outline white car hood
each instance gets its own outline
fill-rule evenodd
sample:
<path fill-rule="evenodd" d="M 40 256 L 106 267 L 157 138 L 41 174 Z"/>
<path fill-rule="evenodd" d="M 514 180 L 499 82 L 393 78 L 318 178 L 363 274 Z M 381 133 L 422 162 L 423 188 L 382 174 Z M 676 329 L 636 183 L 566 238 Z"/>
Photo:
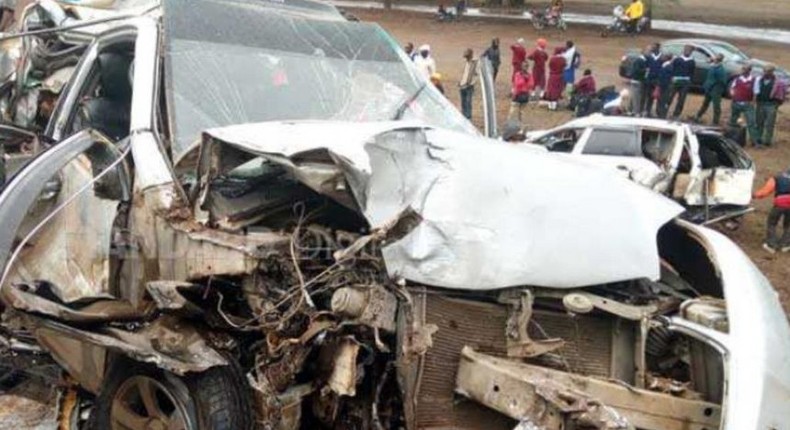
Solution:
<path fill-rule="evenodd" d="M 422 220 L 402 237 L 383 246 L 382 252 L 389 275 L 436 287 L 484 290 L 526 285 L 560 288 L 572 288 L 639 278 L 658 279 L 660 270 L 656 237 L 659 228 L 682 212 L 682 207 L 639 186 L 583 164 L 534 151 L 525 151 L 508 144 L 477 136 L 434 129 L 416 123 L 398 122 L 362 123 L 316 122 L 276 122 L 233 126 L 206 131 L 204 139 L 214 139 L 287 166 L 299 177 L 315 165 L 300 165 L 297 155 L 315 151 L 327 151 L 335 167 L 343 173 L 360 210 L 374 230 L 389 225 L 407 211 L 416 212 Z"/>

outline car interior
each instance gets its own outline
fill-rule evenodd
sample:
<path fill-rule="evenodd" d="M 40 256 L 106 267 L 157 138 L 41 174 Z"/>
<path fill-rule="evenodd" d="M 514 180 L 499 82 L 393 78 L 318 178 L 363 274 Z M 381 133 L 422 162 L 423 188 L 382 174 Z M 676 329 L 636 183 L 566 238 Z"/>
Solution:
<path fill-rule="evenodd" d="M 113 141 L 118 141 L 128 136 L 130 126 L 134 49 L 134 44 L 130 42 L 121 42 L 107 47 L 100 52 L 89 77 L 80 94 L 79 102 L 76 112 L 72 114 L 72 124 L 68 134 L 72 134 L 84 129 L 93 128 L 103 133 Z"/>
<path fill-rule="evenodd" d="M 538 140 L 537 143 L 546 147 L 549 151 L 554 152 L 571 153 L 579 139 L 580 139 L 585 129 L 581 128 L 579 129 L 564 129 L 554 133 L 552 133 Z"/>
<path fill-rule="evenodd" d="M 671 132 L 657 130 L 643 129 L 641 132 L 641 138 L 642 152 L 644 157 L 652 161 L 663 169 L 668 169 L 669 165 L 675 145 L 676 138 L 676 134 Z"/>
<path fill-rule="evenodd" d="M 737 144 L 720 135 L 711 133 L 698 133 L 697 137 L 700 147 L 700 158 L 703 169 L 724 168 L 731 168 L 740 169 L 749 168 L 751 163 L 748 159 L 740 154 L 742 152 Z"/>

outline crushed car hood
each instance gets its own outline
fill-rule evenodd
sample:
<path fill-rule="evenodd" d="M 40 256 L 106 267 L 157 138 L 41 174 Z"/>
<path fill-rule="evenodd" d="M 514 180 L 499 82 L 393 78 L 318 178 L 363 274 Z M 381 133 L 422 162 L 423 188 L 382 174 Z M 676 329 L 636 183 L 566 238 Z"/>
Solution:
<path fill-rule="evenodd" d="M 338 189 L 350 194 L 373 230 L 389 227 L 405 213 L 416 213 L 419 221 L 406 233 L 384 245 L 382 252 L 389 275 L 428 285 L 456 289 L 495 289 L 523 285 L 570 288 L 641 278 L 658 279 L 660 268 L 656 237 L 659 228 L 684 210 L 679 205 L 627 181 L 579 163 L 482 137 L 426 127 L 419 123 L 399 122 L 364 123 L 316 122 L 276 122 L 238 125 L 205 131 L 203 139 L 223 143 L 283 165 L 310 188 L 336 199 Z M 333 169 L 344 176 L 345 184 L 330 190 L 315 177 L 328 178 L 326 169 Z M 328 154 L 329 161 L 316 170 L 315 153 Z"/>

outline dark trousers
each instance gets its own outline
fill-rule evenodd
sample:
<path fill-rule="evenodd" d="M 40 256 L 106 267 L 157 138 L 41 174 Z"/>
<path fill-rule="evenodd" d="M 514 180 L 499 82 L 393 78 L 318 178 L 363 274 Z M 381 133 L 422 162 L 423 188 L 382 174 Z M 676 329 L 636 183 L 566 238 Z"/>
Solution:
<path fill-rule="evenodd" d="M 672 87 L 672 94 L 670 98 L 670 105 L 674 100 L 675 104 L 674 110 L 672 114 L 673 118 L 678 118 L 681 116 L 684 109 L 687 96 L 690 86 L 690 81 L 682 80 L 673 82 Z"/>
<path fill-rule="evenodd" d="M 500 65 L 499 63 L 492 63 L 492 77 L 494 81 L 495 81 L 498 75 L 498 73 Z"/>
<path fill-rule="evenodd" d="M 657 116 L 660 118 L 666 119 L 668 114 L 672 93 L 672 85 L 668 85 L 663 87 L 661 85 L 659 88 L 659 98 L 657 102 L 657 108 L 656 106 Z"/>
<path fill-rule="evenodd" d="M 653 115 L 653 103 L 654 101 L 653 94 L 658 86 L 656 82 L 648 80 L 643 83 L 642 94 L 642 99 L 641 97 L 642 105 L 640 111 L 644 116 L 649 117 Z"/>
<path fill-rule="evenodd" d="M 778 104 L 774 102 L 758 102 L 756 109 L 757 140 L 759 144 L 769 146 L 773 144 L 774 131 L 778 109 Z"/>
<path fill-rule="evenodd" d="M 705 93 L 705 97 L 702 105 L 695 118 L 698 122 L 704 116 L 711 105 L 713 108 L 713 119 L 712 123 L 715 125 L 719 125 L 721 117 L 721 104 L 724 88 L 718 86 Z"/>
<path fill-rule="evenodd" d="M 755 145 L 761 145 L 760 138 L 755 116 L 755 109 L 751 102 L 738 102 L 732 101 L 731 114 L 728 124 L 731 128 L 737 127 L 737 122 L 741 115 L 745 116 L 747 123 L 747 128 L 750 140 Z"/>
<path fill-rule="evenodd" d="M 790 208 L 783 208 L 773 207 L 767 218 L 767 222 L 766 243 L 775 249 L 786 247 L 790 247 Z M 783 234 L 780 239 L 778 233 L 778 226 L 781 221 L 783 224 Z"/>
<path fill-rule="evenodd" d="M 461 106 L 462 114 L 468 119 L 472 120 L 472 103 L 474 91 L 474 86 L 469 86 L 460 89 Z"/>

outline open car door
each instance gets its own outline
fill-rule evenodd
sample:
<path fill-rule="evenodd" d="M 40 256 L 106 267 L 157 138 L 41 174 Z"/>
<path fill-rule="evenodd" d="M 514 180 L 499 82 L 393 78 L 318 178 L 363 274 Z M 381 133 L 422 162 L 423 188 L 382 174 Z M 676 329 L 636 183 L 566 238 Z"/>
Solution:
<path fill-rule="evenodd" d="M 696 175 L 692 175 L 691 182 L 685 196 L 686 203 L 693 206 L 718 205 L 747 206 L 751 204 L 753 183 L 755 177 L 755 167 L 753 162 L 747 154 L 733 141 L 717 133 L 709 133 L 703 132 L 696 135 L 698 145 L 700 169 Z"/>
<path fill-rule="evenodd" d="M 123 151 L 98 132 L 87 130 L 73 135 L 34 158 L 11 179 L 0 195 L 0 218 L 5 223 L 0 235 L 0 267 L 2 271 L 2 299 L 7 306 L 67 318 L 67 304 L 114 297 L 115 286 L 113 269 L 118 263 L 112 245 L 117 229 L 123 229 L 123 209 L 131 199 L 130 176 L 125 160 L 128 150 Z M 38 307 L 45 302 L 61 304 L 53 307 Z M 38 292 L 51 299 L 45 300 L 39 299 Z M 125 139 L 119 147 L 129 143 Z M 31 288 L 20 288 L 22 284 Z"/>
<path fill-rule="evenodd" d="M 493 77 L 493 68 L 489 59 L 485 56 L 480 59 L 478 71 L 482 98 L 482 109 L 484 120 L 484 133 L 487 137 L 494 138 L 498 137 L 498 131 L 496 115 L 497 114 L 496 105 L 495 83 Z"/>

